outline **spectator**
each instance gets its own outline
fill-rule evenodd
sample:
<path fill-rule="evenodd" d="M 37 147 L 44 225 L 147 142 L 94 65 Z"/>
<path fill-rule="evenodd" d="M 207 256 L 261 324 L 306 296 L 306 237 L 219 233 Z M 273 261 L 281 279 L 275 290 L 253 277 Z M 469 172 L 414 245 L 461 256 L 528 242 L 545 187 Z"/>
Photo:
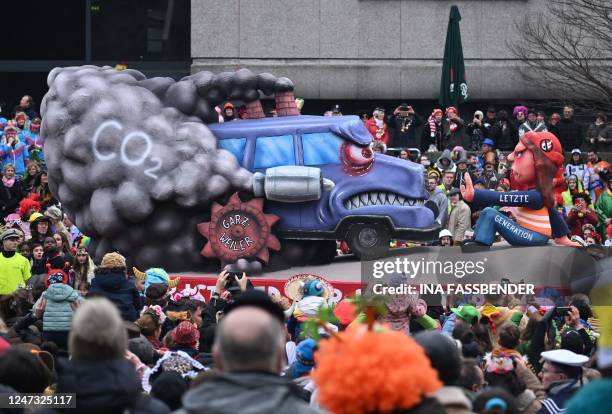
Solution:
<path fill-rule="evenodd" d="M 475 111 L 473 121 L 467 125 L 466 132 L 469 138 L 470 144 L 469 149 L 472 151 L 477 151 L 480 149 L 485 136 L 488 136 L 488 130 L 483 124 L 483 115 L 482 111 Z"/>
<path fill-rule="evenodd" d="M 493 150 L 494 143 L 492 139 L 486 137 L 483 141 L 481 148 L 481 154 L 477 157 L 479 167 L 484 168 L 485 162 L 486 164 L 487 157 L 491 157 L 490 156 L 489 154 L 493 154 L 493 160 L 495 161 L 496 160 L 496 156 Z"/>
<path fill-rule="evenodd" d="M 29 130 L 25 132 L 25 142 L 28 147 L 28 150 L 30 154 L 30 162 L 39 162 L 44 163 L 43 147 L 44 141 L 40 136 L 41 118 L 34 118 L 30 124 Z"/>
<path fill-rule="evenodd" d="M 423 124 L 422 118 L 416 113 L 412 107 L 405 103 L 401 103 L 394 111 L 389 121 L 389 126 L 393 131 L 393 138 L 391 141 L 396 148 L 419 148 L 419 143 L 416 134 L 417 128 Z"/>
<path fill-rule="evenodd" d="M 461 386 L 468 399 L 473 402 L 476 397 L 483 388 L 485 383 L 483 373 L 476 360 L 470 358 L 462 360 L 461 374 L 457 384 Z"/>
<path fill-rule="evenodd" d="M 594 147 L 598 149 L 602 152 L 612 152 L 612 121 L 609 121 L 606 126 L 600 133 L 595 142 Z"/>
<path fill-rule="evenodd" d="M 543 409 L 540 413 L 558 413 L 565 408 L 567 403 L 575 393 L 582 385 L 582 366 L 588 361 L 588 357 L 563 349 L 542 352 L 541 356 L 545 360 L 542 370 L 539 374 L 547 397 L 541 401 Z"/>
<path fill-rule="evenodd" d="M 16 229 L 6 229 L 0 235 L 0 240 L 2 244 L 2 251 L 0 254 L 0 295 L 9 295 L 15 292 L 20 286 L 25 287 L 31 275 L 30 270 L 30 265 L 29 261 L 16 251 L 19 244 L 19 235 Z"/>
<path fill-rule="evenodd" d="M 37 176 L 40 174 L 41 170 L 39 163 L 35 161 L 30 161 L 26 170 L 23 180 L 24 194 L 28 194 L 32 192 L 34 188 L 34 184 Z"/>
<path fill-rule="evenodd" d="M 435 168 L 442 174 L 448 171 L 454 174 L 456 170 L 456 167 L 452 159 L 451 150 L 447 149 L 442 152 L 442 154 L 438 159 L 435 164 Z"/>
<path fill-rule="evenodd" d="M 57 389 L 57 393 L 76 393 L 77 408 L 72 410 L 76 414 L 119 413 L 123 412 L 160 414 L 169 412 L 168 406 L 141 393 L 141 382 L 131 362 L 126 358 L 127 346 L 127 334 L 117 310 L 109 301 L 100 298 L 88 301 L 78 308 L 73 319 L 73 327 L 69 336 L 69 348 L 71 359 L 60 364 Z"/>
<path fill-rule="evenodd" d="M 464 182 L 464 177 L 466 172 L 469 172 L 468 167 L 468 163 L 467 156 L 465 151 L 461 151 L 459 156 L 455 163 L 457 167 L 456 169 L 454 183 L 453 181 L 453 186 L 459 188 Z"/>
<path fill-rule="evenodd" d="M 20 140 L 17 136 L 18 130 L 16 127 L 9 125 L 4 130 L 4 134 L 0 146 L 0 159 L 3 165 L 12 164 L 15 169 L 15 174 L 21 177 L 25 174 L 27 164 L 29 156 L 28 150 L 26 144 L 20 141 Z"/>
<path fill-rule="evenodd" d="M 239 296 L 234 305 L 226 314 L 219 324 L 213 352 L 216 367 L 221 374 L 187 392 L 183 399 L 183 409 L 178 414 L 213 412 L 221 414 L 242 412 L 246 405 L 252 412 L 315 413 L 319 411 L 309 408 L 287 379 L 279 376 L 283 366 L 284 354 L 283 311 L 265 293 L 249 290 Z M 217 398 L 209 398 L 213 394 Z"/>
<path fill-rule="evenodd" d="M 94 297 L 101 296 L 107 298 L 116 305 L 120 312 L 123 319 L 127 321 L 133 321 L 137 319 L 141 306 L 141 301 L 139 293 L 135 286 L 133 281 L 129 280 L 127 274 L 126 262 L 124 257 L 117 253 L 107 253 L 103 258 L 100 266 L 96 269 L 94 278 L 89 291 L 87 297 Z"/>
<path fill-rule="evenodd" d="M 576 176 L 577 175 L 569 175 L 566 180 L 567 184 L 567 190 L 562 192 L 563 205 L 567 211 L 573 208 L 574 204 L 573 203 L 573 196 L 576 194 L 581 193 L 581 184 Z"/>
<path fill-rule="evenodd" d="M 447 229 L 443 229 L 439 232 L 438 241 L 440 246 L 443 247 L 450 247 L 454 245 L 453 237 L 452 233 Z"/>
<path fill-rule="evenodd" d="M 589 181 L 589 189 L 588 189 L 592 199 L 596 202 L 599 196 L 604 190 L 604 185 L 601 179 L 600 174 L 605 170 L 610 169 L 610 163 L 605 161 L 601 160 L 596 149 L 590 149 L 587 154 L 587 166 L 589 169 L 590 178 Z"/>
<path fill-rule="evenodd" d="M 545 124 L 538 121 L 537 116 L 535 110 L 528 110 L 527 120 L 520 125 L 518 129 L 519 133 L 519 137 L 530 131 L 536 132 L 547 131 Z"/>
<path fill-rule="evenodd" d="M 154 381 L 151 388 L 151 396 L 166 404 L 171 410 L 178 410 L 181 406 L 181 402 L 182 396 L 189 390 L 189 384 L 186 379 L 182 377 L 179 373 L 172 371 L 168 371 L 166 372 L 162 372 Z"/>
<path fill-rule="evenodd" d="M 72 268 L 74 270 L 75 278 L 75 286 L 78 287 L 78 283 L 83 282 L 91 283 L 92 279 L 94 278 L 94 274 L 95 266 L 91 258 L 86 249 L 82 248 L 78 248 L 76 254 L 73 261 Z"/>
<path fill-rule="evenodd" d="M 605 138 L 602 138 L 602 132 L 607 126 L 607 119 L 606 115 L 602 113 L 598 113 L 595 118 L 594 122 L 589 125 L 586 131 L 585 136 L 585 140 L 588 145 L 589 143 L 589 148 L 596 148 L 601 141 L 605 142 Z"/>
<path fill-rule="evenodd" d="M 537 119 L 536 117 L 537 122 L 542 124 L 546 126 L 547 124 L 546 120 L 546 116 L 545 112 L 541 111 L 538 111 L 537 114 Z"/>
<path fill-rule="evenodd" d="M 594 226 L 598 226 L 598 217 L 595 211 L 588 207 L 591 202 L 589 195 L 586 193 L 578 193 L 572 196 L 574 206 L 569 212 L 566 220 L 569 228 L 573 236 L 583 236 L 582 231 L 583 226 L 588 223 Z"/>
<path fill-rule="evenodd" d="M 29 241 L 31 243 L 38 243 L 43 244 L 47 237 L 52 237 L 51 222 L 50 218 L 45 216 L 37 212 L 33 212 L 29 217 L 30 230 L 31 238 Z"/>
<path fill-rule="evenodd" d="M 570 104 L 563 107 L 563 118 L 557 126 L 557 136 L 563 148 L 567 149 L 570 148 L 580 148 L 583 142 L 582 129 L 581 125 L 577 123 L 573 117 L 574 113 L 574 109 Z"/>
<path fill-rule="evenodd" d="M 409 159 L 409 155 L 407 150 L 403 149 L 400 152 L 399 157 L 400 159 L 407 160 Z"/>
<path fill-rule="evenodd" d="M 515 106 L 513 109 L 513 119 L 512 121 L 517 129 L 518 130 L 521 125 L 527 120 L 528 110 L 525 106 Z"/>
<path fill-rule="evenodd" d="M 561 118 L 560 114 L 555 112 L 553 113 L 552 113 L 548 123 L 547 126 L 547 130 L 552 133 L 556 136 L 558 136 L 559 132 L 559 125 Z"/>
<path fill-rule="evenodd" d="M 31 263 L 31 273 L 32 277 L 46 274 L 46 261 L 44 257 L 44 249 L 42 245 L 37 243 L 31 245 L 32 254 Z"/>
<path fill-rule="evenodd" d="M 182 351 L 194 358 L 198 355 L 199 341 L 200 334 L 196 325 L 189 321 L 181 321 L 178 325 L 172 332 L 172 345 L 168 348 L 172 351 Z"/>
<path fill-rule="evenodd" d="M 63 269 L 66 265 L 70 266 L 71 261 L 62 255 L 61 251 L 58 249 L 57 244 L 54 238 L 49 236 L 43 240 L 44 257 L 45 263 L 55 269 Z"/>
<path fill-rule="evenodd" d="M 449 195 L 449 191 L 453 188 L 453 184 L 455 176 L 454 172 L 452 171 L 445 171 L 442 177 L 442 183 L 437 187 L 441 190 L 448 196 Z M 450 209 L 450 200 L 449 202 L 449 211 Z"/>
<path fill-rule="evenodd" d="M 491 134 L 490 138 L 492 138 L 497 148 L 502 151 L 512 151 L 516 145 L 518 137 L 518 130 L 514 123 L 509 121 L 508 113 L 504 110 L 500 110 L 496 121 L 491 130 Z"/>
<path fill-rule="evenodd" d="M 487 189 L 494 189 L 498 186 L 499 179 L 496 172 L 496 168 L 495 153 L 491 151 L 486 154 L 485 160 L 484 169 L 481 179 L 484 180 L 486 190 Z"/>
<path fill-rule="evenodd" d="M 164 347 L 161 341 L 159 340 L 163 324 L 166 319 L 166 316 L 162 309 L 159 305 L 155 305 L 151 306 L 145 306 L 140 314 L 140 318 L 135 323 L 140 329 L 141 333 L 151 344 L 156 350 L 160 349 Z"/>
<path fill-rule="evenodd" d="M 454 243 L 462 243 L 465 237 L 465 233 L 471 225 L 470 215 L 471 216 L 470 208 L 462 199 L 460 190 L 457 188 L 453 188 L 448 192 L 451 205 L 447 227 L 454 237 Z"/>
<path fill-rule="evenodd" d="M 438 225 L 442 226 L 446 223 L 448 212 L 448 200 L 446 196 L 442 190 L 438 186 L 438 180 L 434 174 L 428 176 L 427 181 L 426 189 L 429 194 L 429 200 L 433 201 L 438 208 L 439 212 L 436 222 Z"/>
<path fill-rule="evenodd" d="M 19 131 L 19 137 L 21 141 L 25 143 L 25 137 L 29 128 L 29 119 L 25 113 L 21 111 L 16 112 L 14 117 L 15 125 Z"/>
<path fill-rule="evenodd" d="M 488 386 L 501 388 L 507 390 L 515 399 L 520 413 L 529 414 L 536 414 L 541 410 L 541 405 L 533 391 L 527 388 L 525 383 L 518 374 L 516 365 L 519 363 L 523 364 L 520 354 L 516 359 L 503 354 L 499 355 L 491 355 L 488 359 L 486 365 L 484 378 Z"/>
<path fill-rule="evenodd" d="M 237 120 L 236 112 L 235 108 L 233 104 L 229 102 L 228 102 L 224 104 L 223 109 L 223 114 L 224 122 L 227 122 Z"/>
<path fill-rule="evenodd" d="M 46 171 L 42 171 L 39 175 L 35 181 L 34 193 L 38 196 L 40 203 L 42 212 L 48 208 L 53 205 L 57 204 L 57 200 L 53 196 L 49 188 L 48 183 L 48 175 Z"/>
<path fill-rule="evenodd" d="M 421 152 L 434 152 L 441 151 L 443 147 L 443 142 L 442 121 L 444 115 L 442 109 L 436 108 L 428 118 L 428 124 L 424 131 L 421 144 Z"/>
<path fill-rule="evenodd" d="M 364 124 L 372 136 L 375 143 L 381 142 L 386 145 L 389 145 L 389 129 L 387 124 L 385 120 L 385 112 L 384 108 L 377 107 L 373 112 L 373 116 Z"/>
<path fill-rule="evenodd" d="M 12 394 L 19 393 L 43 393 L 52 382 L 52 373 L 35 353 L 18 348 L 11 348 L 4 351 L 0 357 L 0 383 L 13 389 Z M 13 410 L 2 410 L 8 413 L 14 412 Z M 2 393 L 8 392 L 5 388 Z"/>
<path fill-rule="evenodd" d="M 486 389 L 477 396 L 474 401 L 474 412 L 481 414 L 523 414 L 516 405 L 515 400 L 511 394 L 502 388 L 491 387 Z"/>
<path fill-rule="evenodd" d="M 51 341 L 58 345 L 61 349 L 67 349 L 68 341 L 68 337 L 74 312 L 83 300 L 79 295 L 77 291 L 72 288 L 69 283 L 69 277 L 65 269 L 49 269 L 46 279 L 46 289 L 38 300 L 34 306 L 34 316 L 43 320 L 43 329 L 42 336 L 45 341 Z"/>
<path fill-rule="evenodd" d="M 584 192 L 589 188 L 589 182 L 590 176 L 588 167 L 581 158 L 581 152 L 579 148 L 574 148 L 571 152 L 571 158 L 570 162 L 566 165 L 565 172 L 566 176 L 574 175 L 580 180 L 581 186 Z"/>
<path fill-rule="evenodd" d="M 25 112 L 29 119 L 35 119 L 38 115 L 35 109 L 35 104 L 32 97 L 29 95 L 24 95 L 21 99 L 19 104 L 14 109 L 15 113 L 21 111 Z"/>
<path fill-rule="evenodd" d="M 438 372 L 438 376 L 444 386 L 434 394 L 435 398 L 446 408 L 447 412 L 458 414 L 470 414 L 472 407 L 470 400 L 466 397 L 461 388 L 455 385 L 458 381 L 461 373 L 461 360 L 459 351 L 455 342 L 447 336 L 436 332 L 423 332 L 415 335 L 415 340 L 422 346 L 430 361 L 433 368 Z"/>
<path fill-rule="evenodd" d="M 15 167 L 11 164 L 6 164 L 4 167 L 4 173 L 2 177 L 2 182 L 0 185 L 0 220 L 3 220 L 8 215 L 16 212 L 25 192 L 21 179 L 15 175 Z"/>
<path fill-rule="evenodd" d="M 74 262 L 74 257 L 71 252 L 69 242 L 67 237 L 65 233 L 61 232 L 57 232 L 53 234 L 53 238 L 55 239 L 57 248 L 60 253 L 64 258 L 64 259 L 71 264 Z"/>
<path fill-rule="evenodd" d="M 448 335 L 452 334 L 457 326 L 462 324 L 466 324 L 470 328 L 476 323 L 477 323 L 480 317 L 480 313 L 474 306 L 468 305 L 463 305 L 456 308 L 451 308 L 451 313 L 445 321 L 442 328 L 442 332 Z"/>
<path fill-rule="evenodd" d="M 601 178 L 604 183 L 605 191 L 601 193 L 595 205 L 595 210 L 597 214 L 599 223 L 600 223 L 599 232 L 602 236 L 605 236 L 607 229 L 612 223 L 612 171 L 607 171 L 606 174 L 601 174 Z"/>
<path fill-rule="evenodd" d="M 446 110 L 446 118 L 443 122 L 443 138 L 446 149 L 452 149 L 457 146 L 460 146 L 465 148 L 470 146 L 465 133 L 465 123 L 459 116 L 456 108 L 452 107 L 448 107 Z"/>
<path fill-rule="evenodd" d="M 493 127 L 496 121 L 496 110 L 494 106 L 489 106 L 486 111 L 482 124 L 485 130 L 485 136 L 491 136 L 491 130 Z"/>

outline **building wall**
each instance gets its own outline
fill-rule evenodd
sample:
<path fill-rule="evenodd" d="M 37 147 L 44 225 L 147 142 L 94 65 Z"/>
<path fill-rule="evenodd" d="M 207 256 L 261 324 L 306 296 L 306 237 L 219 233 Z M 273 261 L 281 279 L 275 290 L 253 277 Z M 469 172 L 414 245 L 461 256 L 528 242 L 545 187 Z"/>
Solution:
<path fill-rule="evenodd" d="M 258 72 L 266 71 L 291 78 L 296 83 L 296 95 L 309 99 L 436 99 L 438 95 L 441 66 L 450 6 L 456 3 L 462 16 L 461 31 L 470 99 L 546 98 L 546 92 L 527 87 L 518 72 L 519 62 L 513 59 L 507 45 L 518 37 L 513 20 L 542 9 L 547 0 L 474 0 L 468 1 L 410 0 L 192 0 L 191 53 L 193 59 L 192 72 L 207 70 L 215 72 L 246 67 Z"/>

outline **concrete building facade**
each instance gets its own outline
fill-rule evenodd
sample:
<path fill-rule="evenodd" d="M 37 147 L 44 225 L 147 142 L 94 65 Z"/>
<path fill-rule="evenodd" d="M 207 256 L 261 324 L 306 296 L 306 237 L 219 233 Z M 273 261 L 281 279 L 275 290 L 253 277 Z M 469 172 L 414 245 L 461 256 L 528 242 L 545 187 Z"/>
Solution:
<path fill-rule="evenodd" d="M 514 23 L 517 18 L 542 10 L 547 0 L 457 0 L 453 1 L 427 0 L 191 0 L 191 39 L 192 73 L 202 70 L 217 72 L 246 67 L 258 72 L 266 71 L 291 78 L 296 83 L 296 95 L 309 99 L 413 99 L 432 100 L 438 98 L 444 45 L 451 4 L 457 4 L 462 15 L 461 32 L 470 100 L 523 99 L 546 99 L 546 91 L 536 91 L 524 82 L 519 72 L 520 62 L 514 59 L 508 47 L 519 35 Z"/>

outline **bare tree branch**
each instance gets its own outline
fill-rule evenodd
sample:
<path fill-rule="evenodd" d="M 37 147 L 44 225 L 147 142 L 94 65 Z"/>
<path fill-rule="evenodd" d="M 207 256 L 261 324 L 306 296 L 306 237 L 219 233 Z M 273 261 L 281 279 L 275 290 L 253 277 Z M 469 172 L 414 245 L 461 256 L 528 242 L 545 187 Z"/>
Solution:
<path fill-rule="evenodd" d="M 612 0 L 548 0 L 546 11 L 526 16 L 516 21 L 514 26 L 522 34 L 518 41 L 507 46 L 522 63 L 521 72 L 523 78 L 539 90 L 549 90 L 558 100 L 573 101 L 576 106 L 591 110 L 595 109 L 612 112 Z"/>

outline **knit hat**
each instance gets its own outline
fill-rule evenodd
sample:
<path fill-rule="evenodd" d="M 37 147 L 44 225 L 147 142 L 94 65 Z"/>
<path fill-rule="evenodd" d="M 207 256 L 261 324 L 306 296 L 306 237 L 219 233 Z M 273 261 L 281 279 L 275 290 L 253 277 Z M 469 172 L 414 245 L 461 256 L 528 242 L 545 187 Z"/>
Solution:
<path fill-rule="evenodd" d="M 310 372 L 314 366 L 314 354 L 317 348 L 317 343 L 315 340 L 308 338 L 299 343 L 296 349 L 296 361 L 292 369 L 292 374 L 293 378 L 298 378 Z"/>
<path fill-rule="evenodd" d="M 46 285 L 47 289 L 51 284 L 59 283 L 64 284 L 68 284 L 69 280 L 69 277 L 66 272 L 62 269 L 52 269 L 51 264 L 47 264 L 47 270 Z M 66 263 L 67 267 L 70 267 L 69 263 Z"/>
<path fill-rule="evenodd" d="M 443 111 L 441 109 L 437 108 L 435 109 L 434 109 L 431 115 L 433 117 L 435 117 L 437 115 L 443 115 Z"/>
<path fill-rule="evenodd" d="M 482 143 L 484 145 L 488 145 L 492 147 L 494 146 L 494 141 L 490 138 L 485 138 Z"/>
<path fill-rule="evenodd" d="M 120 253 L 112 252 L 105 254 L 99 267 L 101 268 L 114 269 L 126 269 L 126 259 Z"/>
<path fill-rule="evenodd" d="M 176 327 L 172 333 L 172 338 L 175 344 L 184 345 L 195 346 L 200 337 L 199 332 L 196 326 L 191 322 L 187 321 L 183 321 Z"/>
<path fill-rule="evenodd" d="M 445 112 L 447 116 L 448 114 L 448 113 L 452 111 L 453 112 L 456 114 L 458 114 L 458 112 L 456 108 L 452 106 L 448 107 L 447 107 Z"/>
<path fill-rule="evenodd" d="M 58 221 L 62 219 L 63 215 L 61 211 L 58 207 L 54 206 L 50 206 L 47 210 L 46 209 L 44 215 L 52 219 L 53 220 Z"/>
<path fill-rule="evenodd" d="M 451 308 L 451 310 L 456 316 L 465 321 L 471 324 L 477 322 L 480 317 L 480 312 L 473 306 L 469 305 L 465 305 L 457 308 Z"/>
<path fill-rule="evenodd" d="M 413 338 L 401 332 L 392 331 L 381 328 L 378 332 L 370 331 L 363 325 L 354 325 L 334 337 L 320 342 L 315 356 L 316 368 L 310 373 L 318 388 L 318 400 L 323 408 L 336 414 L 362 414 L 378 412 L 403 412 L 416 407 L 424 401 L 427 395 L 437 391 L 442 385 L 424 351 Z"/>

